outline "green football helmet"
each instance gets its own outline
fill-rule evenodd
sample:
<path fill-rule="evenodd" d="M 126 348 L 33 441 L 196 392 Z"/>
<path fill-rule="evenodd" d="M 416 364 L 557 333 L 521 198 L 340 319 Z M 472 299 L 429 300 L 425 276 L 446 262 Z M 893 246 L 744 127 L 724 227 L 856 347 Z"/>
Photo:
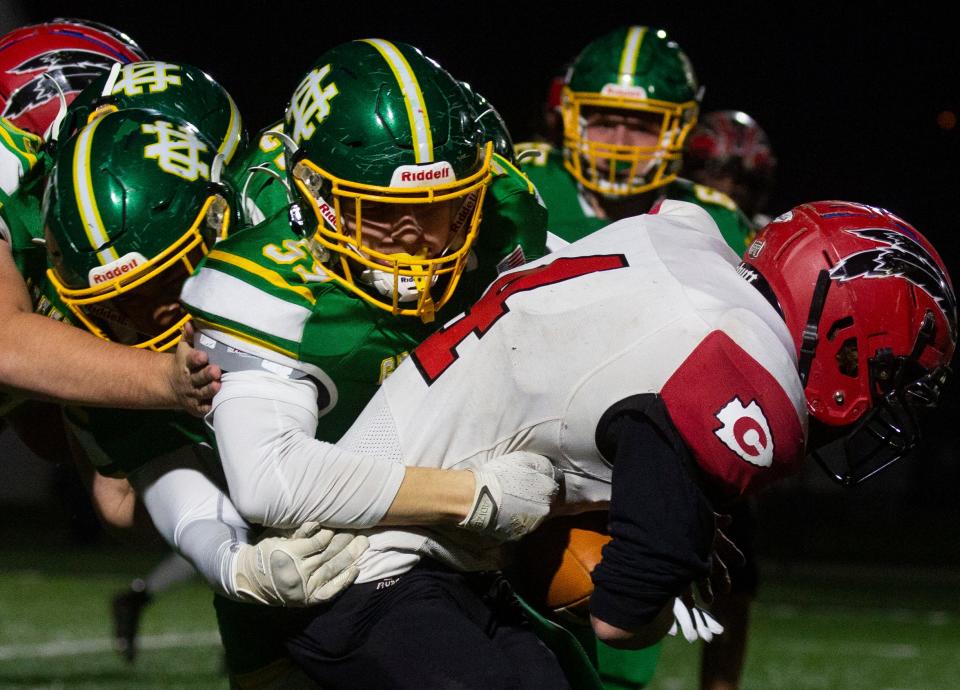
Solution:
<path fill-rule="evenodd" d="M 379 39 L 365 39 L 342 44 L 323 54 L 298 85 L 286 109 L 284 131 L 297 149 L 286 167 L 299 196 L 313 211 L 315 250 L 339 283 L 370 303 L 396 314 L 417 316 L 427 322 L 449 300 L 464 269 L 477 232 L 484 196 L 491 177 L 492 147 L 460 85 L 445 70 L 411 46 Z M 427 218 L 447 236 L 437 242 L 415 233 L 418 223 L 407 223 L 405 231 L 398 228 L 403 218 Z M 373 238 L 373 228 L 379 226 L 384 236 Z M 404 231 L 409 235 L 403 242 L 397 239 Z"/>
<path fill-rule="evenodd" d="M 677 178 L 681 166 L 683 145 L 696 122 L 701 92 L 689 60 L 675 42 L 668 40 L 665 31 L 641 26 L 622 27 L 590 43 L 574 61 L 567 75 L 561 98 L 566 169 L 587 189 L 608 196 L 634 195 L 668 184 Z M 618 117 L 630 127 L 637 128 L 639 123 L 652 134 L 642 146 L 623 140 L 603 141 L 589 131 L 592 118 Z"/>
<path fill-rule="evenodd" d="M 231 222 L 233 191 L 219 179 L 223 160 L 215 145 L 185 120 L 142 109 L 125 109 L 97 117 L 57 150 L 55 167 L 46 185 L 43 208 L 50 269 L 47 275 L 62 300 L 79 322 L 98 337 L 159 352 L 175 346 L 187 317 L 180 309 L 178 299 L 181 285 L 217 240 L 227 235 Z"/>
<path fill-rule="evenodd" d="M 229 93 L 204 71 L 189 65 L 158 61 L 140 61 L 124 65 L 116 64 L 110 72 L 92 81 L 71 103 L 59 128 L 58 141 L 65 141 L 96 117 L 105 113 L 130 108 L 141 108 L 154 110 L 168 116 L 181 118 L 193 124 L 209 139 L 217 144 L 216 153 L 221 153 L 228 164 L 247 141 L 247 136 L 239 110 Z"/>

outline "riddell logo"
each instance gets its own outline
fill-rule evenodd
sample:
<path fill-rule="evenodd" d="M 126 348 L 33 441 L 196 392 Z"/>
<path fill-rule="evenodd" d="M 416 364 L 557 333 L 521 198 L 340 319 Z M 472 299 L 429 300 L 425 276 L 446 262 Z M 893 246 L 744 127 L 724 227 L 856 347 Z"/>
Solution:
<path fill-rule="evenodd" d="M 615 84 L 610 83 L 603 86 L 601 92 L 603 95 L 628 97 L 631 98 L 646 99 L 647 95 L 646 91 L 643 87 L 639 86 Z"/>
<path fill-rule="evenodd" d="M 147 261 L 143 255 L 137 252 L 131 252 L 117 260 L 108 264 L 90 269 L 88 276 L 89 285 L 93 286 L 105 283 L 116 279 L 129 273 L 134 272 Z"/>
<path fill-rule="evenodd" d="M 722 426 L 714 431 L 715 435 L 732 451 L 748 462 L 759 467 L 770 467 L 772 463 L 774 446 L 768 423 L 762 410 L 755 400 L 744 406 L 739 397 L 734 397 L 715 414 Z"/>
<path fill-rule="evenodd" d="M 319 212 L 327 222 L 332 229 L 336 229 L 337 226 L 336 215 L 333 207 L 325 201 L 326 200 L 319 196 L 317 200 Z"/>
<path fill-rule="evenodd" d="M 444 161 L 426 165 L 407 165 L 398 167 L 392 175 L 391 186 L 396 187 L 422 187 L 431 186 L 438 183 L 452 181 L 456 179 L 450 164 Z"/>

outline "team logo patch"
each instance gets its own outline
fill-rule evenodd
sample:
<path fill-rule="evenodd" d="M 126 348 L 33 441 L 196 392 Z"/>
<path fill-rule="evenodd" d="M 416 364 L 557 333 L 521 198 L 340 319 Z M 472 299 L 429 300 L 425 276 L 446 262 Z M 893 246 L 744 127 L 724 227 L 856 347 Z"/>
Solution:
<path fill-rule="evenodd" d="M 762 410 L 754 399 L 746 407 L 739 397 L 734 397 L 715 414 L 722 425 L 713 432 L 728 448 L 749 463 L 759 467 L 771 467 L 773 458 L 774 445 L 768 422 Z"/>
<path fill-rule="evenodd" d="M 9 74 L 21 75 L 37 72 L 36 76 L 15 90 L 10 96 L 2 113 L 3 117 L 15 119 L 58 98 L 58 92 L 55 83 L 60 86 L 65 95 L 79 92 L 90 82 L 103 74 L 108 73 L 115 60 L 96 52 L 78 49 L 50 51 L 34 57 L 8 70 Z"/>
<path fill-rule="evenodd" d="M 904 234 L 891 229 L 881 228 L 867 228 L 846 231 L 876 242 L 881 246 L 855 253 L 843 258 L 830 272 L 830 278 L 844 282 L 859 278 L 879 278 L 900 277 L 915 285 L 929 295 L 940 308 L 950 327 L 952 340 L 957 341 L 956 297 L 945 275 L 932 255 L 918 242 Z"/>

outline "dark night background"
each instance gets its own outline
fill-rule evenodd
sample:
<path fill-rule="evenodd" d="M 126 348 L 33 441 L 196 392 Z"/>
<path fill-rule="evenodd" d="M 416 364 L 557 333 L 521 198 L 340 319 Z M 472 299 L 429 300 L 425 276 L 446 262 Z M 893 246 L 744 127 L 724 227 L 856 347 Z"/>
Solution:
<path fill-rule="evenodd" d="M 433 3 L 303 2 L 193 3 L 99 2 L 83 4 L 37 0 L 2 4 L 2 30 L 59 16 L 80 16 L 110 24 L 132 36 L 150 57 L 190 63 L 207 70 L 233 94 L 251 132 L 280 117 L 288 96 L 301 74 L 323 50 L 349 39 L 376 36 L 413 43 L 495 103 L 518 141 L 534 134 L 549 81 L 588 41 L 620 25 L 636 23 L 662 27 L 686 50 L 706 91 L 702 110 L 737 108 L 751 113 L 768 132 L 780 164 L 771 211 L 778 212 L 803 201 L 832 198 L 882 205 L 904 217 L 934 241 L 955 279 L 960 279 L 956 210 L 960 176 L 960 125 L 949 114 L 960 113 L 960 58 L 955 17 L 918 4 L 776 3 L 754 6 L 725 3 L 583 3 L 581 12 L 560 11 L 560 3 Z M 864 557 L 934 563 L 960 563 L 957 444 L 958 386 L 956 381 L 944 406 L 936 412 L 926 446 L 915 462 L 896 468 L 852 497 L 831 488 L 811 472 L 767 497 L 762 506 L 783 539 L 762 538 L 773 555 L 787 542 L 795 555 Z"/>

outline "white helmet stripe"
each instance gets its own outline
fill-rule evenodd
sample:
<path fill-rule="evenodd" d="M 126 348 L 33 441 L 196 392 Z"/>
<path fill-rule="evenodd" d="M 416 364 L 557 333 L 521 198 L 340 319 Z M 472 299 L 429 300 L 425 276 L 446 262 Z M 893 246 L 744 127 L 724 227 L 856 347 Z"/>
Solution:
<path fill-rule="evenodd" d="M 81 130 L 75 146 L 72 169 L 73 183 L 78 211 L 91 247 L 96 250 L 101 265 L 120 259 L 117 251 L 111 247 L 100 249 L 111 240 L 103 224 L 97 205 L 93 189 L 90 155 L 94 133 L 104 118 L 99 118 Z"/>
<path fill-rule="evenodd" d="M 622 84 L 630 85 L 630 77 L 635 72 L 637 60 L 642 42 L 646 31 L 646 27 L 636 26 L 631 26 L 628 31 L 621 55 L 619 70 L 620 80 Z"/>
<path fill-rule="evenodd" d="M 410 124 L 416 163 L 428 163 L 434 161 L 432 135 L 426 106 L 417 79 L 405 57 L 393 43 L 380 39 L 364 39 L 364 41 L 375 47 L 391 68 L 400 86 L 404 99 Z"/>
<path fill-rule="evenodd" d="M 229 164 L 237 150 L 242 124 L 242 119 L 238 109 L 234 101 L 230 95 L 226 93 L 229 105 L 230 115 L 226 134 L 218 149 L 218 153 L 223 155 L 225 163 Z"/>

